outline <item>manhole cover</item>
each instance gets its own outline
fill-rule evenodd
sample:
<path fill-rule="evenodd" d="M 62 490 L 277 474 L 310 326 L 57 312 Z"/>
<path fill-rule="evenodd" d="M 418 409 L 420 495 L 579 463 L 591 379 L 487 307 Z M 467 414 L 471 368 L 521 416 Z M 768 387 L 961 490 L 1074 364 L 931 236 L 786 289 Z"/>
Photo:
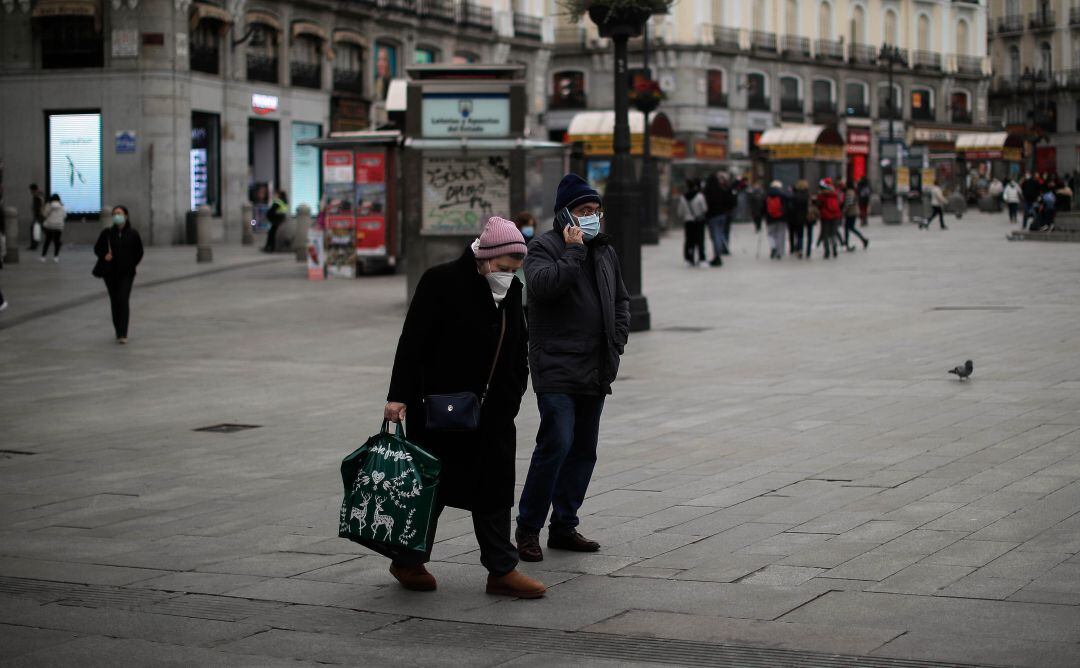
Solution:
<path fill-rule="evenodd" d="M 251 429 L 259 428 L 261 425 L 255 425 L 228 423 L 219 424 L 195 429 L 193 431 L 223 433 L 231 433 Z"/>
<path fill-rule="evenodd" d="M 27 456 L 36 454 L 36 453 L 25 451 L 4 449 L 0 449 L 0 458 L 4 459 L 8 458 L 12 458 L 16 456 Z"/>
<path fill-rule="evenodd" d="M 1020 310 L 1023 307 L 1009 306 L 940 306 L 929 309 L 932 311 L 979 311 L 1002 312 L 1012 312 Z"/>
<path fill-rule="evenodd" d="M 684 326 L 676 325 L 674 326 L 670 326 L 659 328 L 655 331 L 690 333 L 699 333 L 709 331 L 713 328 L 709 327 L 697 326 Z"/>

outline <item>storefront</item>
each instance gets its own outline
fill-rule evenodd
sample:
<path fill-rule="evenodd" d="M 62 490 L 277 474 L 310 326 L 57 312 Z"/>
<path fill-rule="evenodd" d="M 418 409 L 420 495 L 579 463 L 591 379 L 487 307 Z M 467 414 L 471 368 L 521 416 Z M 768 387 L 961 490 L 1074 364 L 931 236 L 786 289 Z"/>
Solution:
<path fill-rule="evenodd" d="M 935 184 L 940 186 L 947 194 L 964 188 L 963 180 L 958 178 L 956 170 L 957 160 L 956 140 L 958 133 L 952 128 L 925 126 L 913 126 L 909 129 L 907 163 L 911 191 L 919 191 Z"/>
<path fill-rule="evenodd" d="M 967 133 L 959 134 L 956 139 L 956 150 L 959 157 L 962 173 L 967 177 L 967 188 L 981 191 L 986 189 L 990 180 L 997 179 L 1003 182 L 1009 179 L 1018 180 L 1022 172 L 1023 146 L 1024 142 L 1022 136 L 1005 132 L 991 132 L 989 133 Z"/>
<path fill-rule="evenodd" d="M 847 142 L 845 148 L 845 153 L 847 160 L 847 167 L 846 171 L 848 183 L 854 184 L 868 177 L 871 141 L 871 129 L 867 127 L 848 127 L 847 132 Z"/>
<path fill-rule="evenodd" d="M 818 125 L 794 125 L 766 130 L 759 139 L 758 145 L 765 153 L 765 158 L 757 158 L 759 166 L 755 167 L 755 173 L 765 173 L 768 180 L 779 180 L 786 186 L 792 186 L 802 178 L 813 184 L 826 177 L 837 179 L 842 175 L 845 143 L 835 127 Z"/>

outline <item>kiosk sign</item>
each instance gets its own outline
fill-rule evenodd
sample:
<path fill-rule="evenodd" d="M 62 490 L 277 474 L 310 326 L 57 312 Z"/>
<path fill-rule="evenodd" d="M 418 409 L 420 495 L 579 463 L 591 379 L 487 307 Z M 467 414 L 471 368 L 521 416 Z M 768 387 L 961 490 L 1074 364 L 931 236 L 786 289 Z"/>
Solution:
<path fill-rule="evenodd" d="M 422 137 L 504 137 L 510 135 L 510 109 L 509 94 L 500 94 L 424 93 L 422 99 Z"/>

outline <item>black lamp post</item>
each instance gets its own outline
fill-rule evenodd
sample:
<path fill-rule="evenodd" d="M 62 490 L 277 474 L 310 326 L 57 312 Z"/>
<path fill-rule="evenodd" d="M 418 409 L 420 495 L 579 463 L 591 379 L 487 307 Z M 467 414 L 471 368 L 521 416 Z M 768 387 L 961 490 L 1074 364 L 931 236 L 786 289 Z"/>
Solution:
<path fill-rule="evenodd" d="M 650 113 L 655 105 L 637 105 L 644 116 L 641 186 L 643 214 L 642 221 L 642 243 L 655 244 L 659 243 L 658 205 L 657 200 L 658 177 L 656 165 L 651 156 L 651 140 Z M 649 68 L 649 38 L 648 21 L 643 25 L 643 69 L 646 77 L 652 78 L 651 72 Z"/>
<path fill-rule="evenodd" d="M 1025 126 L 1025 133 L 1024 137 L 1025 143 L 1031 145 L 1031 153 L 1029 163 L 1029 173 L 1034 176 L 1036 172 L 1036 146 L 1042 136 L 1039 131 L 1038 119 L 1039 113 L 1039 106 L 1037 96 L 1037 84 L 1043 81 L 1041 74 L 1036 74 L 1030 68 L 1026 68 L 1020 78 L 1023 88 L 1027 93 L 1026 97 L 1031 100 L 1032 110 L 1029 114 L 1029 121 Z"/>
<path fill-rule="evenodd" d="M 896 172 L 899 168 L 899 161 L 900 153 L 896 148 L 894 132 L 894 126 L 897 114 L 896 109 L 895 90 L 893 82 L 893 70 L 896 65 L 907 66 L 907 60 L 903 52 L 897 47 L 885 44 L 881 48 L 878 58 L 879 63 L 886 67 L 888 78 L 888 139 L 890 148 L 892 152 L 891 179 L 883 171 L 882 198 L 882 210 L 883 222 L 890 224 L 897 224 L 901 222 L 896 193 Z"/>
<path fill-rule="evenodd" d="M 612 161 L 604 198 L 605 218 L 613 233 L 615 248 L 620 260 L 624 283 L 631 297 L 631 331 L 642 331 L 650 329 L 650 316 L 647 301 L 642 292 L 641 234 L 640 199 L 630 152 L 631 144 L 628 115 L 628 87 L 627 46 L 629 38 L 641 35 L 644 24 L 652 12 L 624 8 L 616 11 L 609 5 L 592 4 L 588 9 L 588 16 L 596 23 L 600 36 L 610 38 L 614 45 L 614 110 L 615 114 Z"/>

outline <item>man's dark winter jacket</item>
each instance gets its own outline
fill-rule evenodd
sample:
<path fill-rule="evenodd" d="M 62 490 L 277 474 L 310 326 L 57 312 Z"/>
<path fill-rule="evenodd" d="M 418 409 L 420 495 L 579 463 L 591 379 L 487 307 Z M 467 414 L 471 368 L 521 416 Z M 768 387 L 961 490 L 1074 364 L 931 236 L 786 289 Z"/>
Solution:
<path fill-rule="evenodd" d="M 532 241 L 524 265 L 528 288 L 529 359 L 534 390 L 538 392 L 602 395 L 610 393 L 628 337 L 630 320 L 629 295 L 623 283 L 618 258 L 606 235 L 601 234 L 584 245 L 565 243 L 561 224 L 557 220 L 552 229 Z"/>
<path fill-rule="evenodd" d="M 107 253 L 111 251 L 113 258 L 109 263 L 111 275 L 118 277 L 134 276 L 136 272 L 136 267 L 142 259 L 144 251 L 140 236 L 136 230 L 128 222 L 122 227 L 114 225 L 101 231 L 94 247 L 94 253 L 99 258 L 104 259 Z"/>
<path fill-rule="evenodd" d="M 460 259 L 428 269 L 422 276 L 408 310 L 396 354 L 387 400 L 406 404 L 407 438 L 435 454 L 442 462 L 438 501 L 450 506 L 477 511 L 499 510 L 513 506 L 516 447 L 515 420 L 528 381 L 526 332 L 521 300 L 522 284 L 515 278 L 502 302 L 496 306 L 487 280 L 478 273 L 472 249 L 466 249 Z M 506 330 L 491 386 L 481 412 L 480 427 L 476 432 L 427 431 L 423 396 L 471 391 L 481 396 L 495 357 L 503 312 L 506 316 Z"/>

